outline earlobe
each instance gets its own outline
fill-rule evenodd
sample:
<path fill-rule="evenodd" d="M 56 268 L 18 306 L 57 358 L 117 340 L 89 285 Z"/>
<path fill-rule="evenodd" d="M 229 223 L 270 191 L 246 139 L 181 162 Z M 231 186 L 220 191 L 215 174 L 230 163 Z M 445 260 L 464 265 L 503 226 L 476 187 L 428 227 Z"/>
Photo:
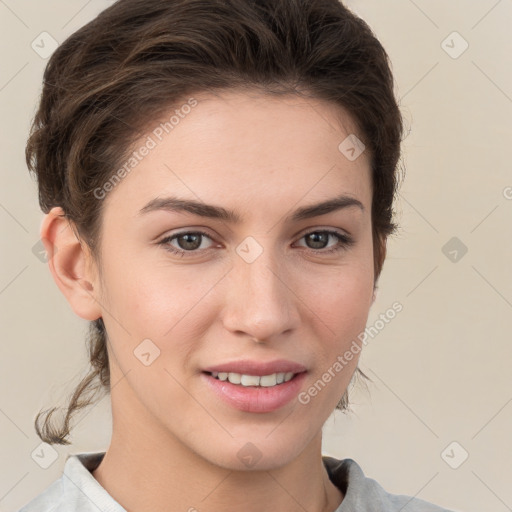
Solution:
<path fill-rule="evenodd" d="M 98 285 L 95 281 L 95 277 L 90 270 L 90 254 L 87 250 L 85 242 L 81 243 L 74 231 L 71 223 L 64 215 L 62 207 L 54 207 L 45 217 L 41 225 L 40 236 L 47 252 L 47 257 L 50 270 L 57 285 L 66 298 L 74 312 L 83 319 L 90 320 L 95 320 L 102 315 L 101 307 L 96 298 L 98 291 Z"/>

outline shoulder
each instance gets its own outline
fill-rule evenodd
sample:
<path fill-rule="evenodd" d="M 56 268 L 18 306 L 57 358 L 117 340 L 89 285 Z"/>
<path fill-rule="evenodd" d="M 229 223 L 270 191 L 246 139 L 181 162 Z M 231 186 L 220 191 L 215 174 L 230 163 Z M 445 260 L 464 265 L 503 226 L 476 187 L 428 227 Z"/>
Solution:
<path fill-rule="evenodd" d="M 94 452 L 71 455 L 67 456 L 62 476 L 54 482 L 41 493 L 24 506 L 17 512 L 96 512 L 100 510 L 107 512 L 126 512 L 107 492 L 96 480 L 90 472 L 100 464 L 105 452 Z"/>
<path fill-rule="evenodd" d="M 341 460 L 323 455 L 323 461 L 332 482 L 343 492 L 345 496 L 341 504 L 335 512 L 347 512 L 355 510 L 359 512 L 372 512 L 376 510 L 383 512 L 398 512 L 406 509 L 409 512 L 454 512 L 415 497 L 388 493 L 378 482 L 365 476 L 363 470 L 354 460 L 349 458 Z"/>
<path fill-rule="evenodd" d="M 62 477 L 55 481 L 41 493 L 19 510 L 19 512 L 56 512 L 62 509 L 61 508 L 63 495 L 63 483 Z"/>

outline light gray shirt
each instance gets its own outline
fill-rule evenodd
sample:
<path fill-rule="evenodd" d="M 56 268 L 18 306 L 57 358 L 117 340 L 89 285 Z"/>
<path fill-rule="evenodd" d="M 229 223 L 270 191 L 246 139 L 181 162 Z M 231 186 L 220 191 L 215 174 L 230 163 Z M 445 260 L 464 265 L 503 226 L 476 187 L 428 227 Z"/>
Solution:
<path fill-rule="evenodd" d="M 62 476 L 26 505 L 18 512 L 127 512 L 124 508 L 110 496 L 94 477 L 91 472 L 100 464 L 105 452 L 87 452 L 67 456 Z M 365 476 L 360 466 L 350 458 L 340 460 L 327 456 L 322 457 L 331 481 L 344 493 L 344 499 L 335 512 L 454 512 L 419 499 L 408 496 L 388 493 L 374 480 Z"/>

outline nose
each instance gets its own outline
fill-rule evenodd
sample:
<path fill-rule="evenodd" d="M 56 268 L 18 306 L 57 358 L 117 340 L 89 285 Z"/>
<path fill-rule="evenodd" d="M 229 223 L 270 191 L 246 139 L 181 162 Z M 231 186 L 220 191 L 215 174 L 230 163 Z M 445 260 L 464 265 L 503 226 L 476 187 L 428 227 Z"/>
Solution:
<path fill-rule="evenodd" d="M 297 306 L 300 301 L 293 289 L 292 278 L 286 268 L 283 259 L 266 248 L 254 261 L 248 262 L 242 257 L 235 255 L 233 268 L 227 277 L 225 301 L 222 320 L 225 328 L 229 331 L 240 337 L 244 335 L 259 342 L 275 340 L 282 335 L 289 334 L 299 325 L 299 312 Z"/>

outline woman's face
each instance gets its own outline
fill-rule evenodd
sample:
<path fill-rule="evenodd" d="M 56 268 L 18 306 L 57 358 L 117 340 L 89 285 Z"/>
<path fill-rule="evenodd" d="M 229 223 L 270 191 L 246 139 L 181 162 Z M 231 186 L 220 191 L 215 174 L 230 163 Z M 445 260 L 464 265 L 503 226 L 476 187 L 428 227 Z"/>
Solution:
<path fill-rule="evenodd" d="M 342 128 L 338 120 L 342 113 L 326 103 L 289 96 L 280 98 L 230 91 L 218 96 L 196 94 L 193 108 L 182 108 L 178 123 L 167 133 L 159 119 L 137 145 L 137 163 L 104 199 L 101 252 L 103 280 L 95 283 L 95 292 L 109 336 L 114 433 L 129 443 L 162 452 L 177 445 L 218 466 L 245 469 L 256 460 L 258 469 L 267 469 L 291 462 L 309 445 L 318 440 L 322 427 L 346 389 L 357 364 L 361 344 L 357 337 L 365 328 L 374 286 L 371 222 L 371 178 L 367 151 L 354 160 L 360 148 L 350 151 L 351 120 L 345 115 Z M 345 197 L 335 208 L 308 210 L 311 206 Z M 215 378 L 211 373 L 216 367 L 223 379 Z"/>

